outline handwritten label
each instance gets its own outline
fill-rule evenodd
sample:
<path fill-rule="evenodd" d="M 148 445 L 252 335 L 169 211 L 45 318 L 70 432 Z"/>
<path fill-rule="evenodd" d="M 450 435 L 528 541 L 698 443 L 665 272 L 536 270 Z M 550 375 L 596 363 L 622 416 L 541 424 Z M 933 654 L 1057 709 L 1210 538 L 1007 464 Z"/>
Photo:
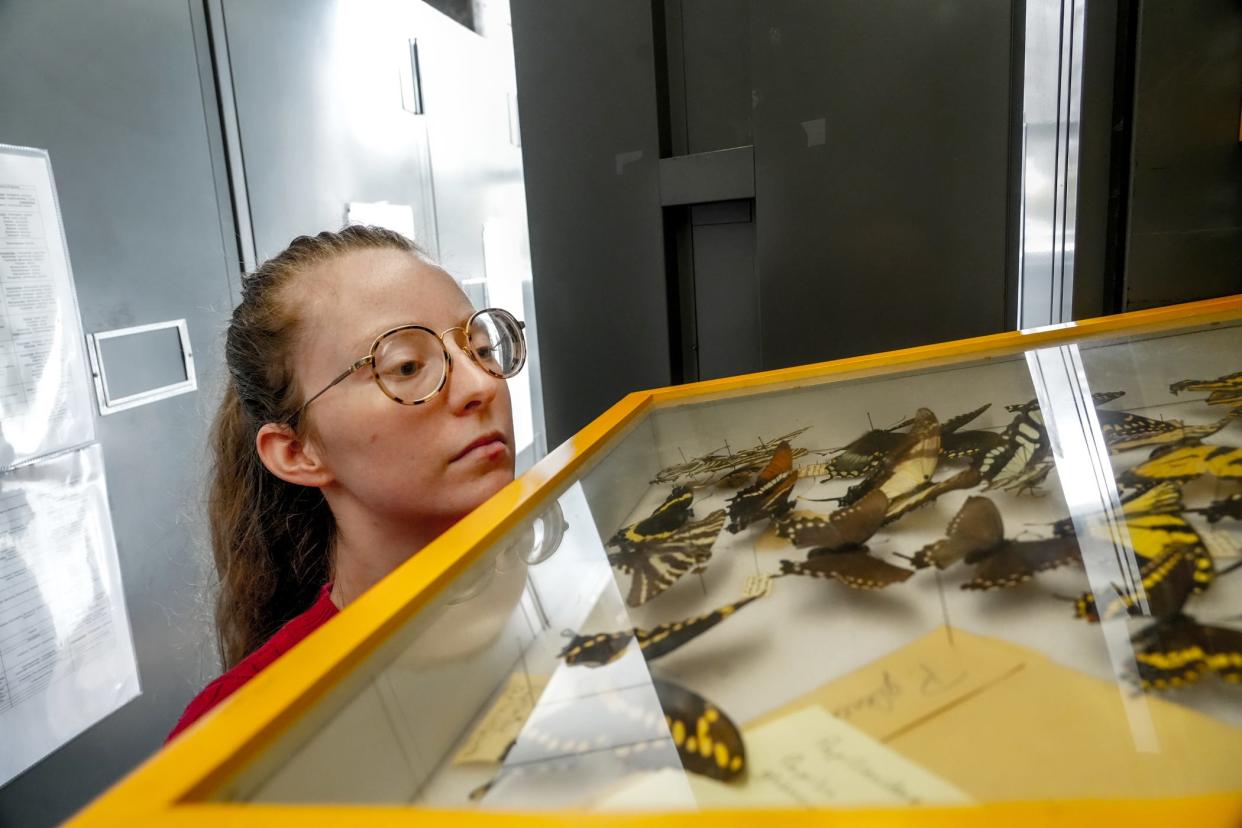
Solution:
<path fill-rule="evenodd" d="M 541 676 L 529 676 L 525 674 L 515 674 L 510 676 L 493 705 L 470 734 L 452 761 L 453 765 L 499 762 L 508 747 L 518 735 L 547 684 L 548 678 Z"/>
<path fill-rule="evenodd" d="M 1022 669 L 1025 662 L 1020 651 L 998 646 L 987 639 L 956 630 L 952 638 L 941 628 L 880 660 L 826 685 L 756 721 L 759 725 L 811 704 L 816 704 L 873 737 L 885 741 Z"/>
<path fill-rule="evenodd" d="M 636 784 L 609 797 L 601 806 L 605 809 L 632 807 L 638 803 L 676 799 L 687 782 L 699 808 L 891 805 L 967 803 L 971 801 L 962 791 L 814 704 L 785 717 L 745 732 L 749 771 L 744 783 L 725 784 L 699 776 L 681 777 L 681 771 L 663 772 L 645 777 Z"/>

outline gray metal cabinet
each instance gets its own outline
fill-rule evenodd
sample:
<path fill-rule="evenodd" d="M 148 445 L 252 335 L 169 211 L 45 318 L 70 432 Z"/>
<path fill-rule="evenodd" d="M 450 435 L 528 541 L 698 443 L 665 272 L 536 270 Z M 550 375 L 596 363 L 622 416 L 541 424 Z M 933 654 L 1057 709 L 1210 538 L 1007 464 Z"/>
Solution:
<path fill-rule="evenodd" d="M 0 4 L 0 141 L 48 148 L 53 162 L 85 332 L 186 317 L 197 361 L 200 390 L 98 419 L 97 435 L 103 449 L 126 601 L 136 646 L 142 695 L 0 789 L 0 825 L 40 825 L 61 821 L 159 746 L 191 695 L 219 671 L 205 592 L 210 557 L 200 519 L 206 424 L 221 379 L 220 334 L 231 309 L 230 278 L 236 270 L 231 228 L 221 223 L 221 155 L 209 143 L 214 111 L 205 109 L 196 44 L 203 44 L 202 20 L 190 4 L 148 0 L 45 3 L 31 0 Z"/>

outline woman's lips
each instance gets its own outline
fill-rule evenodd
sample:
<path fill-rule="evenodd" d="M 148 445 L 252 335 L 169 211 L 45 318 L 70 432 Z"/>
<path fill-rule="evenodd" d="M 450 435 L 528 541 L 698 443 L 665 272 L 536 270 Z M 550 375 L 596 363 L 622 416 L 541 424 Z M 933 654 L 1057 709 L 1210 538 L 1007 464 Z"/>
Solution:
<path fill-rule="evenodd" d="M 481 457 L 493 459 L 506 453 L 508 449 L 504 436 L 497 432 L 493 432 L 482 436 L 469 444 L 452 459 L 451 463 L 471 457 Z"/>

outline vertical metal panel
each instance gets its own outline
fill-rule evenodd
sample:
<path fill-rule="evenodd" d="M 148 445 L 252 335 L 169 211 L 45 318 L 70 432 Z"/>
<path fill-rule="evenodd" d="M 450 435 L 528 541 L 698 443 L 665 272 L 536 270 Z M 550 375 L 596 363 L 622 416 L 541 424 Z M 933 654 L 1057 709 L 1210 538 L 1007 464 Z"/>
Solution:
<path fill-rule="evenodd" d="M 207 545 L 200 519 L 206 423 L 222 378 L 218 335 L 231 308 L 229 278 L 236 270 L 235 246 L 230 250 L 217 199 L 219 150 L 209 145 L 208 119 L 217 113 L 205 110 L 195 41 L 204 42 L 187 3 L 124 0 L 103 4 L 83 1 L 0 3 L 0 121 L 7 141 L 48 148 L 54 166 L 85 331 L 90 332 L 185 316 L 196 354 L 202 390 L 117 414 L 96 423 L 105 454 L 114 526 L 140 672 L 142 695 L 0 790 L 0 825 L 39 825 L 60 822 L 158 747 L 191 695 L 219 670 L 202 585 L 210 582 Z"/>
<path fill-rule="evenodd" d="M 1030 327 L 1069 321 L 1072 316 L 1079 159 L 1079 139 L 1082 89 L 1085 0 L 1027 0 L 1022 145 L 1022 238 L 1020 265 L 1019 327 Z"/>
<path fill-rule="evenodd" d="M 752 199 L 694 206 L 691 210 L 691 219 L 694 253 L 698 379 L 710 379 L 757 371 L 762 367 L 759 358 L 761 342 L 759 319 L 758 286 L 755 274 L 755 229 Z"/>
<path fill-rule="evenodd" d="M 1129 232 L 1125 280 L 1125 309 L 1129 310 L 1229 294 L 1242 290 L 1242 146 L 1239 142 L 1239 103 L 1242 99 L 1242 5 L 1234 0 L 1144 0 L 1140 6 L 1135 98 Z"/>
<path fill-rule="evenodd" d="M 1110 296 L 1109 215 L 1112 200 L 1111 153 L 1114 124 L 1115 59 L 1117 52 L 1118 0 L 1093 0 L 1087 4 L 1084 29 L 1079 158 L 1077 223 L 1074 231 L 1073 318 L 1080 319 L 1115 312 Z"/>
<path fill-rule="evenodd" d="M 540 327 L 544 401 L 550 446 L 560 442 L 631 390 L 668 384 L 670 374 L 669 329 L 658 171 L 659 147 L 655 94 L 652 8 L 649 0 L 614 0 L 604 3 L 583 3 L 578 0 L 513 0 L 512 10 L 532 255 Z"/>
<path fill-rule="evenodd" d="M 1006 316 L 1007 177 L 1010 153 L 1011 4 L 942 1 L 922 3 L 870 0 L 813 3 L 773 0 L 752 5 L 751 65 L 755 80 L 756 258 L 759 275 L 764 367 L 771 368 L 1001 330 Z"/>
<path fill-rule="evenodd" d="M 256 250 L 260 261 L 282 250 L 294 236 L 342 226 L 347 201 L 409 203 L 415 210 L 416 240 L 435 257 L 439 254 L 426 122 L 402 107 L 401 63 L 410 59 L 408 22 L 387 4 L 366 0 L 351 3 L 338 0 L 221 0 Z M 420 37 L 420 56 L 425 56 L 425 43 Z"/>
<path fill-rule="evenodd" d="M 751 144 L 753 140 L 751 117 L 751 75 L 748 44 L 751 0 L 681 0 L 682 16 L 681 56 L 684 74 L 687 145 L 686 152 L 697 153 Z"/>

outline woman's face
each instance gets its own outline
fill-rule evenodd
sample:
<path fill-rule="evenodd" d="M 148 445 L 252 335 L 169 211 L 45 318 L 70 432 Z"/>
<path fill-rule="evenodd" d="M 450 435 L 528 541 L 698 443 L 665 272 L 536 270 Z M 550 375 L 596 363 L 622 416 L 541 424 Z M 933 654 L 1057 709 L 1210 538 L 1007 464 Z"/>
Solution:
<path fill-rule="evenodd" d="M 315 401 L 305 412 L 309 445 L 332 478 L 328 498 L 347 498 L 378 520 L 446 524 L 461 518 L 513 479 L 514 447 L 511 405 L 506 381 L 485 373 L 462 348 L 461 336 L 443 337 L 452 361 L 449 376 L 441 391 L 420 405 L 401 405 L 384 395 L 366 365 Z M 366 355 L 376 336 L 398 325 L 419 324 L 439 333 L 464 324 L 475 309 L 450 276 L 413 255 L 395 250 L 369 250 L 350 253 L 311 269 L 293 284 L 302 325 L 293 367 L 307 399 L 325 386 L 352 362 Z"/>

